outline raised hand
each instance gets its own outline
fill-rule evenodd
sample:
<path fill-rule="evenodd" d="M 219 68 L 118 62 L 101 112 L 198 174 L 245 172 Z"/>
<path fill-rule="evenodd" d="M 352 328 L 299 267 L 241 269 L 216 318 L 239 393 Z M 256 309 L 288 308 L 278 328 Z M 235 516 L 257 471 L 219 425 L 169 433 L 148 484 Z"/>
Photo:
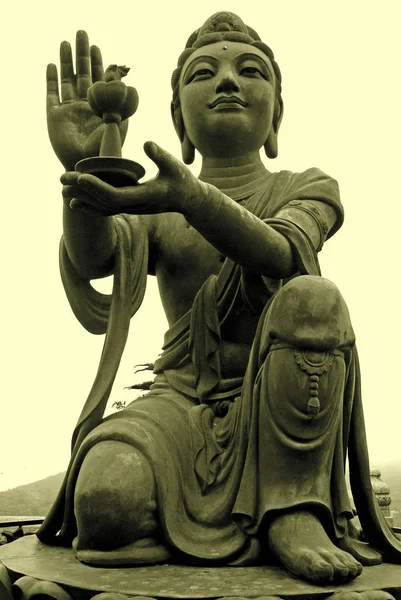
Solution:
<path fill-rule="evenodd" d="M 83 31 L 78 31 L 76 37 L 76 73 L 74 70 L 71 45 L 65 41 L 60 44 L 60 63 L 61 97 L 59 88 L 57 68 L 55 64 L 49 64 L 47 68 L 47 119 L 49 136 L 55 153 L 67 171 L 71 171 L 79 160 L 92 156 L 98 156 L 103 132 L 105 126 L 100 118 L 94 114 L 87 101 L 87 90 L 94 82 L 104 80 L 104 73 L 101 52 L 97 46 L 90 46 L 87 33 Z M 122 143 L 124 141 L 128 125 L 128 120 L 124 120 L 120 125 Z"/>
<path fill-rule="evenodd" d="M 64 174 L 61 179 L 64 186 L 63 194 L 72 209 L 103 216 L 109 216 L 121 213 L 132 214 L 153 214 L 167 212 L 179 212 L 185 214 L 189 208 L 193 208 L 203 202 L 207 194 L 207 185 L 198 180 L 187 167 L 153 142 L 147 142 L 144 147 L 146 153 L 156 164 L 159 168 L 159 172 L 155 178 L 136 186 L 117 188 L 105 183 L 95 176 L 86 174 L 80 175 L 74 172 Z"/>

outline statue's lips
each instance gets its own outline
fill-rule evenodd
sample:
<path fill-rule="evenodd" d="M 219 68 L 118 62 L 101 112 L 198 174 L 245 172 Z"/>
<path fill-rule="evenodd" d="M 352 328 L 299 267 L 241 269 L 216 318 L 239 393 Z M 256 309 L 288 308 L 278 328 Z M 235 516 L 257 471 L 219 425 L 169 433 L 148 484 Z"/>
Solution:
<path fill-rule="evenodd" d="M 241 107 L 246 107 L 247 103 L 242 100 L 241 98 L 234 96 L 220 96 L 214 101 L 210 104 L 210 108 L 214 108 L 217 106 L 222 104 L 225 105 L 229 104 L 243 106 Z"/>

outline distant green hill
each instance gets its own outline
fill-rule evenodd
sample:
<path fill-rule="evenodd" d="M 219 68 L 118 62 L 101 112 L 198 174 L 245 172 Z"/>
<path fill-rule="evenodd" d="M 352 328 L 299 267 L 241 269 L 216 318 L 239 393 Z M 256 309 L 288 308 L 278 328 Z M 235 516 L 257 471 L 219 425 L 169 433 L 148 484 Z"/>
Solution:
<path fill-rule="evenodd" d="M 64 473 L 60 473 L 35 482 L 17 487 L 6 491 L 0 492 L 0 517 L 16 515 L 21 516 L 45 516 L 49 510 L 55 498 L 63 480 Z"/>

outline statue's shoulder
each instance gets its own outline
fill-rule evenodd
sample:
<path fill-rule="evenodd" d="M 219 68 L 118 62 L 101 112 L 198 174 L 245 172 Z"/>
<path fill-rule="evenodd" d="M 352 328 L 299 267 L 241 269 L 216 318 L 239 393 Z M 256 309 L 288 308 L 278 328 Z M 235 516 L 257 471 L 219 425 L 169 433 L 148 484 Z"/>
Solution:
<path fill-rule="evenodd" d="M 265 179 L 264 187 L 271 197 L 281 197 L 281 201 L 289 201 L 292 199 L 310 199 L 308 200 L 318 199 L 336 204 L 340 204 L 340 196 L 338 183 L 335 179 L 318 168 L 313 167 L 301 172 L 295 172 L 288 170 L 283 170 L 269 173 L 269 176 Z"/>
<path fill-rule="evenodd" d="M 317 167 L 313 167 L 301 172 L 293 172 L 288 170 L 284 170 L 273 173 L 267 181 L 266 198 L 274 214 L 287 207 L 305 202 L 316 205 L 317 208 L 325 208 L 321 205 L 329 206 L 335 213 L 335 223 L 330 232 L 330 236 L 341 227 L 344 218 L 344 214 L 340 196 L 339 187 L 337 181 Z"/>
<path fill-rule="evenodd" d="M 315 167 L 312 167 L 300 172 L 295 172 L 288 170 L 283 170 L 273 173 L 272 176 L 279 182 L 288 186 L 294 187 L 296 186 L 301 187 L 305 185 L 314 186 L 329 187 L 339 195 L 338 183 L 336 179 L 326 173 L 319 168 Z"/>
<path fill-rule="evenodd" d="M 318 168 L 313 167 L 301 172 L 294 172 L 285 170 L 272 174 L 275 181 L 272 182 L 274 187 L 281 193 L 286 202 L 293 200 L 314 200 L 328 203 L 339 209 L 341 205 L 340 195 L 338 183 L 335 179 Z"/>

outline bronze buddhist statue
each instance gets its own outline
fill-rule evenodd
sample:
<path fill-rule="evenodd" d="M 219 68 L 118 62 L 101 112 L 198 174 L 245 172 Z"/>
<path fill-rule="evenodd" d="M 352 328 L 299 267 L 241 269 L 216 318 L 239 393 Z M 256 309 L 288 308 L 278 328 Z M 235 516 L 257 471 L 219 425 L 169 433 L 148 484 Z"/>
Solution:
<path fill-rule="evenodd" d="M 296 575 L 318 583 L 341 582 L 356 577 L 365 565 L 387 560 L 401 563 L 401 544 L 382 519 L 371 492 L 355 339 L 346 304 L 335 285 L 320 275 L 317 253 L 342 224 L 343 213 L 336 181 L 315 167 L 301 173 L 267 171 L 259 155 L 263 147 L 270 160 L 276 158 L 278 133 L 283 113 L 280 70 L 270 48 L 234 14 L 220 11 L 190 36 L 172 77 L 172 119 L 181 143 L 183 163 L 191 164 L 196 149 L 203 158 L 199 177 L 153 142 L 147 142 L 144 149 L 160 170 L 154 179 L 135 185 L 112 185 L 92 174 L 75 171 L 75 163 L 99 154 L 104 124 L 87 103 L 88 88 L 104 78 L 100 50 L 90 45 L 84 31 L 77 34 L 76 73 L 69 44 L 61 45 L 61 99 L 56 66 L 48 66 L 48 120 L 51 142 L 63 165 L 64 231 L 60 254 L 63 283 L 75 314 L 91 333 L 107 333 L 98 375 L 74 433 L 72 458 L 61 493 L 37 536 L 45 543 L 72 545 L 78 560 L 91 565 L 130 566 L 168 562 L 198 565 L 249 565 L 279 563 Z M 102 417 L 126 339 L 129 321 L 142 302 L 147 275 L 156 276 L 169 325 L 162 354 L 155 363 L 156 378 L 149 392 L 106 419 Z M 344 477 L 348 453 L 352 491 L 366 541 L 359 539 Z M 106 297 L 92 289 L 89 280 L 114 275 L 113 295 Z M 115 129 L 124 141 L 127 120 L 115 118 Z"/>

